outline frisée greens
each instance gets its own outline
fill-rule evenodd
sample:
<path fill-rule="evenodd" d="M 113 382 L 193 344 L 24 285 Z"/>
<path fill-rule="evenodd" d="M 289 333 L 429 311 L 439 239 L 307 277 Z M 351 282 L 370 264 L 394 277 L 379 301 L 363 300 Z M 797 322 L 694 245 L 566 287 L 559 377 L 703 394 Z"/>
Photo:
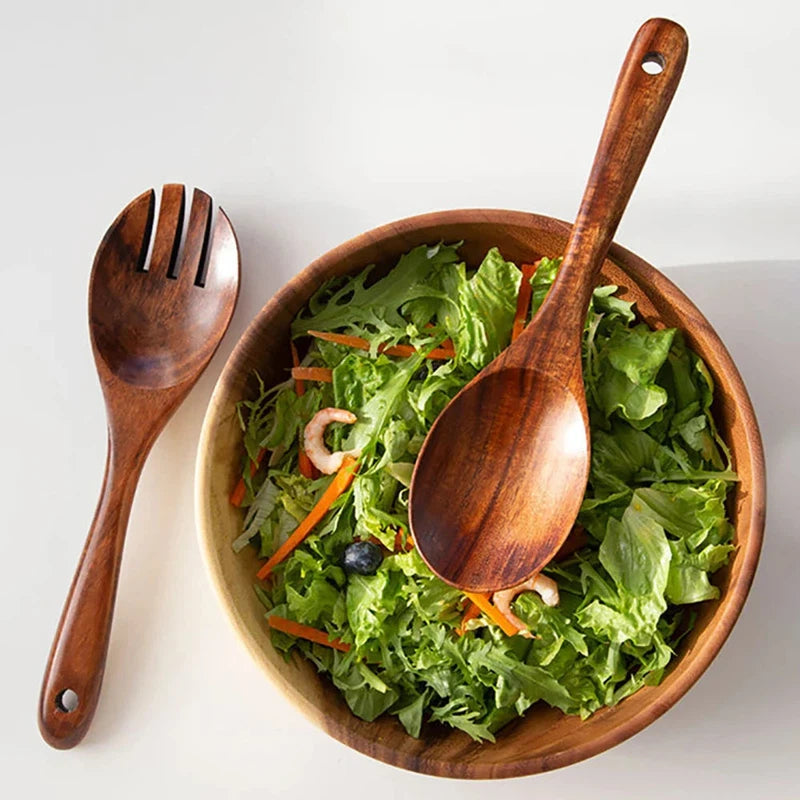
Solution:
<path fill-rule="evenodd" d="M 273 555 L 305 519 L 337 476 L 301 475 L 303 428 L 318 410 L 330 407 L 349 410 L 358 418 L 354 425 L 330 424 L 325 435 L 330 450 L 360 450 L 355 473 L 304 540 L 255 587 L 268 615 L 285 621 L 271 632 L 273 645 L 288 655 L 295 649 L 331 678 L 356 716 L 369 721 L 389 712 L 416 738 L 426 722 L 443 723 L 490 742 L 501 727 L 539 701 L 585 718 L 603 706 L 614 705 L 644 685 L 658 684 L 692 620 L 691 604 L 720 596 L 709 577 L 728 561 L 734 544 L 724 502 L 735 475 L 711 413 L 713 382 L 702 360 L 687 347 L 679 329 L 650 329 L 611 285 L 596 288 L 588 310 L 583 343 L 584 376 L 592 439 L 591 473 L 578 522 L 587 533 L 582 547 L 543 570 L 558 584 L 560 603 L 552 608 L 531 591 L 518 595 L 512 608 L 535 637 L 508 636 L 487 617 L 472 615 L 462 628 L 466 597 L 431 574 L 408 538 L 408 486 L 413 465 L 428 429 L 452 397 L 510 343 L 522 271 L 492 248 L 475 271 L 467 268 L 454 244 L 415 247 L 381 277 L 374 268 L 324 284 L 292 324 L 291 334 L 303 355 L 302 366 L 330 369 L 330 382 L 287 380 L 240 404 L 246 456 L 243 466 L 243 529 L 233 548 L 255 547 L 263 559 Z M 382 545 L 383 558 L 370 575 L 344 569 L 343 552 L 360 540 Z M 555 277 L 561 260 L 542 258 L 531 278 L 530 314 L 536 313 Z M 365 350 L 321 339 L 327 331 L 366 340 Z M 316 628 L 315 641 L 284 632 Z M 390 355 L 396 345 L 411 345 L 406 355 Z M 449 358 L 426 358 L 444 350 L 453 350 Z"/>

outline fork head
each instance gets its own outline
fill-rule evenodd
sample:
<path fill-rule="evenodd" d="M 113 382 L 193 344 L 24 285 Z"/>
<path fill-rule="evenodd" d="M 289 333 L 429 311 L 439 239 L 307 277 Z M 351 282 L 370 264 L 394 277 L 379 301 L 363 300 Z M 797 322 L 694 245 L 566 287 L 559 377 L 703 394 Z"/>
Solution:
<path fill-rule="evenodd" d="M 230 322 L 238 295 L 240 266 L 239 249 L 232 226 L 221 207 L 213 215 L 211 198 L 199 189 L 194 189 L 188 221 L 183 234 L 186 199 L 183 184 L 168 184 L 163 187 L 158 218 L 153 236 L 156 196 L 152 188 L 132 201 L 110 226 L 97 251 L 90 282 L 89 299 L 90 330 L 95 357 L 115 378 L 139 388 L 160 389 L 194 381 L 210 360 Z"/>

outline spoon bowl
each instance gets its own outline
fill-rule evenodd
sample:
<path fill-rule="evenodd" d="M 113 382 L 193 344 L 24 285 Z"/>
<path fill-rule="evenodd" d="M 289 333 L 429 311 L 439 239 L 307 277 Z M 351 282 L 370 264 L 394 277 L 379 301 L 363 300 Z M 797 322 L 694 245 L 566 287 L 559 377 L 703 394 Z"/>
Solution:
<path fill-rule="evenodd" d="M 575 484 L 585 485 L 588 475 L 588 428 L 583 397 L 547 373 L 524 367 L 506 367 L 500 358 L 453 399 L 434 424 L 420 452 L 410 494 L 411 522 L 421 554 L 431 567 L 450 582 L 475 593 L 516 586 L 530 575 L 529 533 L 556 513 L 571 523 L 577 515 L 582 497 L 571 490 Z M 540 543 L 544 563 L 553 556 L 562 542 L 557 524 L 543 534 Z M 456 548 L 449 537 L 439 535 L 442 520 L 460 533 Z M 492 475 L 492 495 L 488 500 L 480 482 Z M 418 500 L 417 495 L 435 484 L 436 490 Z M 486 575 L 494 576 L 492 585 L 486 585 Z M 543 469 L 531 469 L 531 465 L 544 465 Z M 494 532 L 492 536 L 482 535 L 487 530 Z M 465 428 L 474 419 L 474 427 Z"/>

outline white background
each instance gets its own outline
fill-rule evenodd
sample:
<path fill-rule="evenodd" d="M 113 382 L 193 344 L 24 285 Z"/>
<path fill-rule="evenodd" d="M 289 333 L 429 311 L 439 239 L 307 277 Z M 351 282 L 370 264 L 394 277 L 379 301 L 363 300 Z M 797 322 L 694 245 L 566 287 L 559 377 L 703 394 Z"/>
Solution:
<path fill-rule="evenodd" d="M 386 2 L 116 3 L 4 3 L 0 33 L 1 337 L 3 354 L 0 576 L 1 681 L 0 790 L 6 797 L 113 797 L 316 796 L 553 798 L 798 797 L 800 778 L 797 488 L 800 429 L 797 422 L 800 271 L 800 108 L 797 79 L 800 20 L 795 2 L 747 2 Z M 687 72 L 616 239 L 671 275 L 710 317 L 740 365 L 761 420 L 769 462 L 769 507 L 766 545 L 750 599 L 726 647 L 689 695 L 654 725 L 608 753 L 552 774 L 485 785 L 440 780 L 399 771 L 351 751 L 312 727 L 274 690 L 234 637 L 204 575 L 193 522 L 193 464 L 202 414 L 225 358 L 248 321 L 281 284 L 329 247 L 378 224 L 411 214 L 448 207 L 488 206 L 525 209 L 569 219 L 574 215 L 619 65 L 637 25 L 652 15 L 672 16 L 687 28 L 691 42 Z M 237 229 L 243 253 L 243 290 L 230 332 L 204 377 L 164 432 L 148 460 L 133 510 L 101 706 L 85 742 L 70 752 L 54 752 L 39 739 L 35 719 L 39 682 L 64 597 L 93 511 L 104 462 L 104 416 L 87 337 L 86 294 L 91 259 L 107 225 L 134 194 L 169 180 L 201 186 L 226 208 Z"/>

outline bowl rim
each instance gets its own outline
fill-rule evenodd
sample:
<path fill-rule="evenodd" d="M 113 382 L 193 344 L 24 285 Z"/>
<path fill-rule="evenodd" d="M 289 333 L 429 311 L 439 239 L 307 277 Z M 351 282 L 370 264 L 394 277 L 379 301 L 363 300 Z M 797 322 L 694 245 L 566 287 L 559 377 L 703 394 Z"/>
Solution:
<path fill-rule="evenodd" d="M 749 520 L 748 547 L 739 571 L 738 580 L 726 590 L 734 596 L 714 625 L 704 636 L 701 650 L 688 669 L 660 694 L 657 702 L 650 703 L 630 718 L 587 741 L 576 744 L 554 754 L 520 757 L 517 761 L 500 764 L 464 763 L 455 775 L 450 761 L 422 756 L 410 758 L 375 740 L 349 730 L 346 735 L 338 725 L 328 725 L 319 709 L 297 693 L 272 670 L 263 656 L 263 648 L 250 632 L 231 597 L 213 546 L 213 528 L 207 508 L 212 472 L 209 455 L 228 375 L 234 373 L 252 335 L 271 314 L 300 286 L 340 260 L 370 244 L 420 228 L 473 223 L 503 224 L 548 229 L 567 236 L 572 226 L 568 222 L 544 215 L 501 209 L 474 208 L 427 212 L 381 225 L 349 239 L 318 257 L 283 285 L 255 315 L 241 335 L 217 379 L 203 421 L 196 457 L 194 505 L 198 540 L 207 575 L 233 629 L 274 686 L 313 723 L 344 744 L 391 765 L 435 776 L 480 779 L 516 777 L 552 770 L 592 757 L 630 738 L 663 714 L 688 692 L 712 662 L 727 639 L 740 614 L 752 584 L 763 541 L 766 505 L 766 480 L 762 440 L 752 403 L 742 378 L 724 343 L 694 303 L 670 280 L 641 257 L 613 242 L 606 257 L 625 271 L 631 266 L 657 292 L 677 299 L 706 326 L 727 379 L 726 384 L 741 418 L 752 469 L 749 491 L 753 510 Z"/>

